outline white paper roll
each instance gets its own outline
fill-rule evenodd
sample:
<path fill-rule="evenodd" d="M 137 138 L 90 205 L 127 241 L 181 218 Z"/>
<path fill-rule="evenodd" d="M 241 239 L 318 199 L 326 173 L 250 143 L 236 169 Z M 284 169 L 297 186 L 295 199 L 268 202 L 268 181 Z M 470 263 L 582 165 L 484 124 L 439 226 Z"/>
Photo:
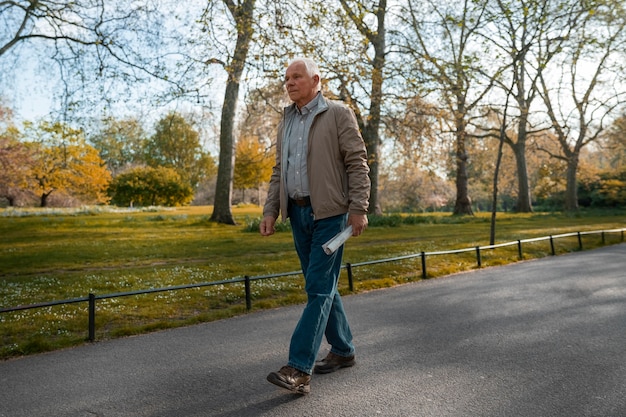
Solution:
<path fill-rule="evenodd" d="M 347 239 L 352 235 L 352 226 L 350 225 L 345 229 L 341 232 L 336 235 L 324 244 L 322 247 L 324 251 L 327 255 L 330 255 L 336 251 L 340 246 L 344 244 Z"/>

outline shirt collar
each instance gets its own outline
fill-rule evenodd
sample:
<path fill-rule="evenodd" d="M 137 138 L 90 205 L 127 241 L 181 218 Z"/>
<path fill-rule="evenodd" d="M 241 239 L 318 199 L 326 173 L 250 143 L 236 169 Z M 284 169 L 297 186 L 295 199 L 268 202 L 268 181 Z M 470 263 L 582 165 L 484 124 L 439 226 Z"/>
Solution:
<path fill-rule="evenodd" d="M 314 111 L 318 104 L 320 95 L 319 91 L 314 98 L 308 103 L 300 109 L 296 106 L 296 110 L 299 114 L 304 115 L 308 114 L 310 112 Z"/>

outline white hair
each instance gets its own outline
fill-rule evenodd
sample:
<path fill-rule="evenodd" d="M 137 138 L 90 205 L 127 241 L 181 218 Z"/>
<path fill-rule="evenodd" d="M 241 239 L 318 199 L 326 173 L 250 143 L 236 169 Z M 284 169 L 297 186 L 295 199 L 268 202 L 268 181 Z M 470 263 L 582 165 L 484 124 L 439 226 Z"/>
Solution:
<path fill-rule="evenodd" d="M 296 63 L 304 63 L 307 73 L 310 77 L 314 77 L 316 75 L 320 78 L 317 86 L 318 91 L 322 90 L 321 89 L 321 75 L 320 70 L 318 66 L 315 61 L 309 58 L 304 57 L 300 57 L 292 60 L 289 66 L 290 66 Z"/>

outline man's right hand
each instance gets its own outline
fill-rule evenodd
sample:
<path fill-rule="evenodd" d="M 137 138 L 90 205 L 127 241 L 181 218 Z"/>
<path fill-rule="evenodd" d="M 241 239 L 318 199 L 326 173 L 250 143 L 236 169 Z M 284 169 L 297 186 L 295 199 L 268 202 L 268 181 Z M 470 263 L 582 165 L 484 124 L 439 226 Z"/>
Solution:
<path fill-rule="evenodd" d="M 260 234 L 263 236 L 267 236 L 271 235 L 275 233 L 275 224 L 276 220 L 274 217 L 270 216 L 265 216 L 267 217 L 264 217 L 260 224 Z"/>

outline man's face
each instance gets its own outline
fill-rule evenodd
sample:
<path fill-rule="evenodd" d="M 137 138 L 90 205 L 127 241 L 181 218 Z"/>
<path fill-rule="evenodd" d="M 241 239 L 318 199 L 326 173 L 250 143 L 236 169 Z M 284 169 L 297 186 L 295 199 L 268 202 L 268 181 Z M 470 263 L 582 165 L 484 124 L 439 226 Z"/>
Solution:
<path fill-rule="evenodd" d="M 311 77 L 307 72 L 305 64 L 301 62 L 296 62 L 288 66 L 285 77 L 285 87 L 291 100 L 296 103 L 297 107 L 302 107 L 312 100 L 316 95 L 318 90 L 317 86 L 319 82 L 319 76 L 315 76 Z"/>

